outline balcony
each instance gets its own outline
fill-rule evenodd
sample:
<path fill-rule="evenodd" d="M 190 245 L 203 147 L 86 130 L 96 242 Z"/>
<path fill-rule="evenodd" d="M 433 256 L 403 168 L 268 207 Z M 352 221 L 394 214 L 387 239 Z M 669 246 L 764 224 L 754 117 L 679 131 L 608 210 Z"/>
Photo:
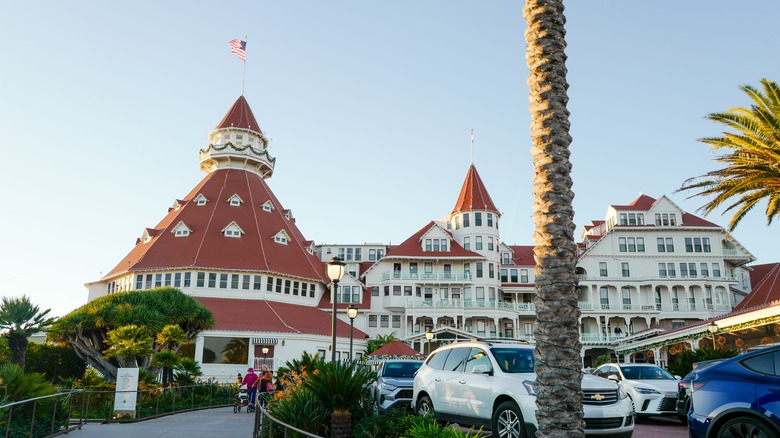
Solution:
<path fill-rule="evenodd" d="M 695 275 L 685 274 L 687 275 L 676 274 L 671 274 L 651 276 L 645 276 L 641 277 L 637 276 L 626 277 L 578 275 L 579 282 L 620 283 L 658 283 L 663 284 L 664 282 L 681 280 L 695 282 L 727 282 L 731 283 L 739 281 L 733 276 L 712 276 L 699 274 Z"/>
<path fill-rule="evenodd" d="M 410 272 L 404 273 L 397 271 L 389 271 L 382 273 L 382 282 L 402 280 L 400 281 L 411 281 L 419 283 L 445 284 L 452 283 L 470 283 L 472 279 L 471 273 L 463 273 L 459 274 L 448 272 L 441 272 L 437 273 L 427 272 Z"/>
<path fill-rule="evenodd" d="M 707 303 L 685 304 L 676 303 L 668 304 L 665 303 L 661 304 L 630 304 L 626 303 L 618 305 L 609 304 L 597 302 L 596 303 L 579 301 L 578 306 L 582 312 L 588 311 L 599 312 L 609 311 L 610 313 L 633 312 L 633 313 L 642 312 L 656 313 L 663 312 L 693 312 L 706 313 L 710 312 L 721 313 L 727 313 L 732 310 L 728 305 Z"/>
<path fill-rule="evenodd" d="M 406 309 L 458 309 L 462 310 L 483 309 L 491 309 L 514 312 L 527 313 L 532 313 L 536 311 L 535 306 L 531 303 L 518 303 L 506 302 L 493 299 L 483 300 L 462 300 L 458 299 L 448 300 L 426 300 L 415 299 L 406 301 Z"/>

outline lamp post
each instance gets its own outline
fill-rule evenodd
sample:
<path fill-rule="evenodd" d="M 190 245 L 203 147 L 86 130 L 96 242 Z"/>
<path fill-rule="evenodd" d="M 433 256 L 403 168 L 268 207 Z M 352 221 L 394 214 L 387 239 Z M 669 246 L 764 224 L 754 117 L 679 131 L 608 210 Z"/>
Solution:
<path fill-rule="evenodd" d="M 347 310 L 347 314 L 350 320 L 350 333 L 349 356 L 349 360 L 353 360 L 353 338 L 354 320 L 358 314 L 358 309 L 352 303 Z"/>
<path fill-rule="evenodd" d="M 338 283 L 344 275 L 345 264 L 340 257 L 333 257 L 327 264 L 327 275 L 331 282 L 332 315 L 332 328 L 331 351 L 331 361 L 335 363 L 336 357 L 336 317 L 337 307 L 336 308 L 337 299 L 336 294 L 338 290 Z"/>
<path fill-rule="evenodd" d="M 715 334 L 718 330 L 718 328 L 717 324 L 712 321 L 710 321 L 707 325 L 707 330 L 711 333 L 712 337 L 712 347 L 714 351 L 716 347 L 715 338 Z"/>
<path fill-rule="evenodd" d="M 431 330 L 430 329 L 425 332 L 425 337 L 427 341 L 427 351 L 429 355 L 430 353 L 430 348 L 431 340 L 432 340 L 434 336 Z"/>
<path fill-rule="evenodd" d="M 262 348 L 263 358 L 263 365 L 266 365 L 267 359 L 267 353 L 269 352 L 269 348 L 268 347 L 264 347 Z"/>

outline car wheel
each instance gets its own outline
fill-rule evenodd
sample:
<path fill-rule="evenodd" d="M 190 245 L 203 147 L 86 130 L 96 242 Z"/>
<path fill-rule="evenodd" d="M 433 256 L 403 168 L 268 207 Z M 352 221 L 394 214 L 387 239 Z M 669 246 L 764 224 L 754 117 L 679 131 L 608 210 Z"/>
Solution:
<path fill-rule="evenodd" d="M 492 423 L 492 436 L 503 438 L 526 438 L 526 431 L 522 415 L 518 406 L 514 401 L 507 401 L 498 406 L 493 414 Z"/>
<path fill-rule="evenodd" d="M 749 417 L 735 417 L 724 423 L 717 434 L 717 438 L 741 437 L 762 438 L 767 438 L 775 436 L 774 430 L 758 419 Z"/>
<path fill-rule="evenodd" d="M 685 415 L 681 414 L 678 414 L 678 418 L 681 423 L 686 424 L 688 423 L 687 414 L 690 409 L 690 400 L 686 401 L 684 405 L 684 409 Z"/>
<path fill-rule="evenodd" d="M 418 401 L 416 409 L 417 413 L 422 416 L 435 416 L 434 408 L 430 398 L 427 396 L 422 396 Z"/>

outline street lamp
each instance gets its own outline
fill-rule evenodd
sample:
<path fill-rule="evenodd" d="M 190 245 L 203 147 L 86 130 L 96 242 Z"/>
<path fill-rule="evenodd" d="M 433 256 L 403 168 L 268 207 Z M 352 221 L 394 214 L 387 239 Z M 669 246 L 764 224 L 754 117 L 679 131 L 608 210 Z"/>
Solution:
<path fill-rule="evenodd" d="M 712 337 L 712 347 L 714 351 L 715 349 L 715 334 L 718 330 L 718 328 L 717 324 L 712 321 L 710 321 L 707 325 L 707 330 L 711 333 Z"/>
<path fill-rule="evenodd" d="M 327 264 L 327 275 L 331 282 L 332 315 L 332 337 L 331 344 L 332 362 L 335 362 L 336 358 L 336 321 L 337 317 L 336 315 L 337 309 L 336 307 L 337 299 L 336 295 L 339 281 L 340 281 L 344 274 L 345 263 L 338 257 L 333 257 Z"/>
<path fill-rule="evenodd" d="M 425 332 L 425 337 L 427 341 L 427 346 L 428 354 L 430 354 L 430 343 L 434 336 L 433 332 L 429 329 Z"/>
<path fill-rule="evenodd" d="M 350 320 L 350 338 L 349 355 L 349 359 L 352 360 L 353 348 L 353 338 L 354 320 L 358 314 L 358 309 L 353 305 L 355 304 L 351 304 L 347 310 L 347 314 Z"/>
<path fill-rule="evenodd" d="M 267 353 L 269 352 L 269 348 L 268 347 L 264 347 L 262 348 L 263 358 L 263 365 L 266 365 L 267 363 Z"/>

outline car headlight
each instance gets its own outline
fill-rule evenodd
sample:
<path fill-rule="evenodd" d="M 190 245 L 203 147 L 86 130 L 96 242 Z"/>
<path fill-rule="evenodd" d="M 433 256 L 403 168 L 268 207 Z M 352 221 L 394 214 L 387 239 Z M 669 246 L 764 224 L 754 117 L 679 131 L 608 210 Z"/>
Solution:
<path fill-rule="evenodd" d="M 389 391 L 393 391 L 398 388 L 396 385 L 394 385 L 387 383 L 384 382 L 380 384 L 380 389 L 383 390 Z"/>
<path fill-rule="evenodd" d="M 654 389 L 641 387 L 636 387 L 635 390 L 640 394 L 660 394 L 660 392 Z"/>
<path fill-rule="evenodd" d="M 529 395 L 533 396 L 537 396 L 537 393 L 535 389 L 534 383 L 535 382 L 526 380 L 522 382 Z"/>
<path fill-rule="evenodd" d="M 617 397 L 618 395 L 618 400 L 621 400 L 627 398 L 628 396 L 624 389 L 622 387 L 618 389 Z"/>

